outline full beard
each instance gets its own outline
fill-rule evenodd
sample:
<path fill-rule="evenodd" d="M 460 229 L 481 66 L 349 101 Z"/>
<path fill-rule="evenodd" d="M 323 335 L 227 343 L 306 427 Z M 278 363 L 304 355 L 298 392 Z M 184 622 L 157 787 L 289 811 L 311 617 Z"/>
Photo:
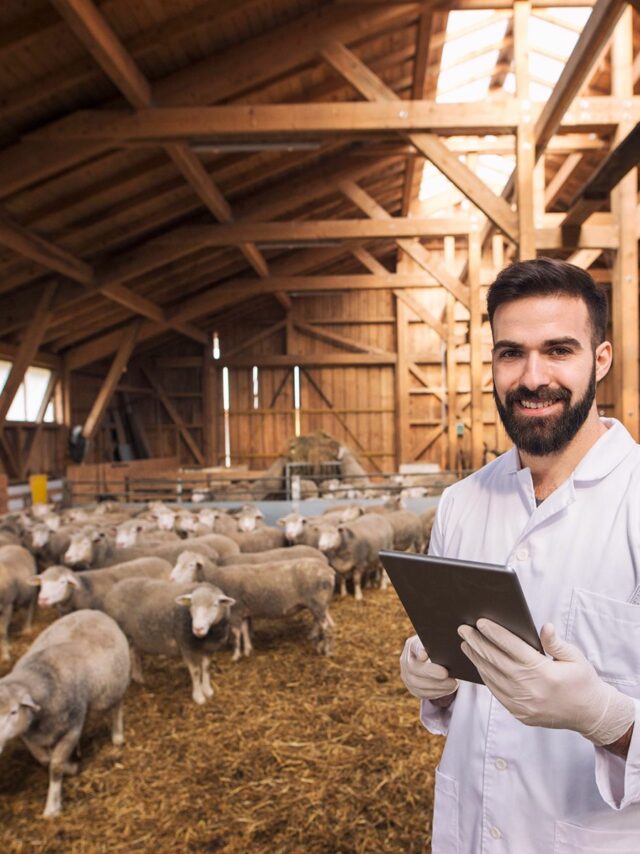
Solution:
<path fill-rule="evenodd" d="M 596 395 L 596 376 L 594 364 L 589 384 L 583 397 L 571 406 L 571 393 L 567 388 L 551 389 L 542 386 L 534 392 L 522 386 L 507 394 L 504 405 L 499 398 L 494 385 L 493 395 L 500 418 L 508 435 L 518 449 L 533 456 L 544 456 L 558 452 L 568 445 L 576 435 L 586 420 Z M 515 403 L 521 400 L 559 401 L 563 402 L 563 410 L 558 414 L 533 418 L 519 416 L 514 409 Z"/>

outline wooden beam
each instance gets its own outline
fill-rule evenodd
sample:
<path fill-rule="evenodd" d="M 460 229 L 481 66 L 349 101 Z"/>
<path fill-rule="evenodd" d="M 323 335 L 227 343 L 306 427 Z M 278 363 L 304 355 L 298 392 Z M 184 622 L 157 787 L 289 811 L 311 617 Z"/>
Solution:
<path fill-rule="evenodd" d="M 568 155 L 547 186 L 545 192 L 545 207 L 550 207 L 555 201 L 565 183 L 574 171 L 582 161 L 583 155 L 581 152 L 573 152 Z"/>
<path fill-rule="evenodd" d="M 219 393 L 219 368 L 213 358 L 210 345 L 203 348 L 202 363 L 203 417 L 203 438 L 205 465 L 215 467 L 218 463 L 218 444 L 219 440 L 218 431 L 219 412 L 222 408 Z"/>
<path fill-rule="evenodd" d="M 312 325 L 299 320 L 294 317 L 292 320 L 294 326 L 304 334 L 327 343 L 334 345 L 355 353 L 368 353 L 393 358 L 393 354 L 380 348 L 370 345 L 358 342 L 350 338 Z"/>
<path fill-rule="evenodd" d="M 479 234 L 475 233 L 469 236 L 469 281 L 471 296 L 469 330 L 471 373 L 471 462 L 472 468 L 479 468 L 483 462 L 483 446 L 484 442 L 482 376 L 482 325 L 483 309 L 480 282 L 481 246 Z"/>
<path fill-rule="evenodd" d="M 452 293 L 464 304 L 468 304 L 468 295 L 467 288 L 454 276 L 449 273 L 438 259 L 433 258 L 426 248 L 411 240 L 396 239 L 396 244 L 421 267 L 435 277 L 446 289 Z M 346 180 L 338 182 L 338 187 L 345 196 L 377 222 L 392 222 L 393 218 L 384 208 L 376 203 L 374 199 L 353 181 Z"/>
<path fill-rule="evenodd" d="M 407 353 L 409 348 L 408 341 L 407 306 L 396 297 L 395 303 L 396 309 L 396 344 L 397 358 L 394 387 L 395 399 L 396 468 L 409 460 L 410 451 L 409 398 L 409 377 Z"/>
<path fill-rule="evenodd" d="M 0 210 L 0 243 L 20 255 L 38 263 L 48 269 L 68 277 L 84 285 L 91 285 L 93 278 L 93 272 L 91 267 L 64 250 L 58 247 L 48 240 L 23 227 L 5 212 Z"/>
<path fill-rule="evenodd" d="M 364 267 L 374 274 L 383 275 L 388 273 L 388 269 L 380 262 L 366 249 L 359 246 L 351 247 L 351 253 L 361 262 Z"/>
<path fill-rule="evenodd" d="M 456 342 L 455 301 L 452 295 L 448 293 L 446 308 L 447 347 L 446 354 L 446 369 L 447 443 L 447 454 L 448 468 L 452 470 L 456 469 L 458 448 L 456 407 L 457 389 Z M 455 237 L 445 237 L 444 248 L 445 263 L 448 269 L 455 269 Z"/>
<path fill-rule="evenodd" d="M 246 40 L 239 46 L 234 44 L 227 49 L 167 76 L 156 84 L 154 93 L 157 102 L 164 105 L 177 104 L 201 105 L 225 101 L 249 89 L 260 87 L 260 83 L 288 73 L 312 60 L 316 54 L 319 37 L 349 41 L 365 38 L 389 27 L 406 24 L 417 17 L 420 7 L 416 4 L 395 8 L 391 7 L 375 10 L 363 8 L 361 12 L 331 6 L 315 8 L 290 23 Z M 4 149 L 0 154 L 0 195 L 8 196 L 36 182 L 78 165 L 110 149 L 105 142 L 54 147 L 47 144 L 23 141 Z"/>
<path fill-rule="evenodd" d="M 597 0 L 589 18 L 580 35 L 549 98 L 535 124 L 536 157 L 540 155 L 553 135 L 557 132 L 564 115 L 584 84 L 590 71 L 602 48 L 610 37 L 625 6 L 624 0 Z"/>
<path fill-rule="evenodd" d="M 36 428 L 31 430 L 27 435 L 22 455 L 22 464 L 20 474 L 21 480 L 26 480 L 29 470 L 33 451 L 39 440 L 43 432 L 45 414 L 54 394 L 58 380 L 58 375 L 52 371 L 35 420 Z"/>
<path fill-rule="evenodd" d="M 126 367 L 136 342 L 140 327 L 140 321 L 135 321 L 126 328 L 120 339 L 120 343 L 114 359 L 84 424 L 82 434 L 85 439 L 89 441 L 93 439 L 101 423 L 103 417 L 120 380 L 122 374 Z"/>
<path fill-rule="evenodd" d="M 518 225 L 518 256 L 521 261 L 536 258 L 534 211 L 533 175 L 535 164 L 535 144 L 532 115 L 526 114 L 521 117 L 516 134 L 516 182 Z M 528 101 L 530 89 L 528 35 L 530 7 L 529 0 L 515 0 L 513 24 L 514 34 L 514 53 L 516 77 L 516 89 L 518 97 L 524 101 Z"/>
<path fill-rule="evenodd" d="M 230 361 L 225 361 L 225 365 L 229 367 L 250 367 L 257 364 L 259 368 L 263 367 L 326 366 L 338 367 L 357 366 L 391 366 L 396 364 L 396 354 L 383 355 L 366 353 L 347 353 L 299 354 L 265 354 L 246 356 L 239 356 Z"/>
<path fill-rule="evenodd" d="M 606 158 L 598 167 L 586 183 L 571 200 L 564 224 L 573 226 L 582 224 L 591 213 L 600 209 L 607 200 L 611 192 L 630 171 L 635 168 L 640 161 L 640 122 L 630 126 L 627 122 L 622 126 L 626 131 L 623 135 L 617 134 L 619 142 L 613 146 Z"/>
<path fill-rule="evenodd" d="M 447 148 L 446 144 L 433 133 L 410 133 L 407 134 L 409 141 L 428 159 L 462 192 L 500 228 L 510 239 L 517 240 L 517 224 L 514 214 L 504 200 L 497 196 Z M 323 57 L 357 89 L 368 100 L 376 102 L 389 102 L 396 105 L 402 105 L 398 112 L 401 117 L 405 112 L 405 103 L 374 74 L 350 51 L 342 44 L 335 42 L 325 48 L 322 52 Z"/>
<path fill-rule="evenodd" d="M 227 359 L 234 359 L 240 353 L 251 348 L 256 344 L 270 337 L 277 332 L 281 331 L 286 326 L 286 320 L 281 320 L 266 329 L 244 340 L 238 345 L 230 350 L 225 352 L 222 360 L 225 364 Z"/>
<path fill-rule="evenodd" d="M 200 449 L 195 442 L 179 413 L 168 396 L 161 382 L 152 369 L 147 366 L 142 366 L 143 372 L 160 401 L 177 428 L 181 437 L 193 455 L 197 463 L 201 465 L 205 465 L 205 457 Z"/>
<path fill-rule="evenodd" d="M 57 283 L 49 283 L 44 287 L 34 313 L 31 323 L 23 336 L 5 384 L 0 395 L 0 434 L 4 428 L 8 412 L 28 368 L 32 363 L 40 345 L 51 316 L 50 307 L 57 287 Z"/>
<path fill-rule="evenodd" d="M 397 300 L 399 300 L 417 316 L 423 322 L 438 334 L 442 340 L 447 340 L 447 331 L 445 325 L 438 320 L 427 307 L 418 302 L 413 296 L 406 292 L 394 290 L 394 294 Z"/>
<path fill-rule="evenodd" d="M 639 297 L 637 216 L 638 170 L 633 167 L 617 184 L 611 195 L 612 211 L 619 224 L 619 248 L 615 259 L 612 284 L 612 312 L 613 338 L 617 358 L 614 357 L 613 374 L 617 415 L 637 442 L 640 437 L 639 365 L 640 343 L 639 337 L 640 315 Z M 627 6 L 616 27 L 612 43 L 611 79 L 613 92 L 620 97 L 629 97 L 633 92 L 631 69 L 634 52 L 632 9 Z M 614 140 L 616 146 L 626 139 L 631 131 L 631 122 L 621 124 Z"/>

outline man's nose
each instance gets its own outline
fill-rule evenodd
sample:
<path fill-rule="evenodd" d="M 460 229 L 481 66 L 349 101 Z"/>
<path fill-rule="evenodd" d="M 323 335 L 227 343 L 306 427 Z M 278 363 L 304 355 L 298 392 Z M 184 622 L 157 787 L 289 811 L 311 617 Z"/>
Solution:
<path fill-rule="evenodd" d="M 542 386 L 548 385 L 549 381 L 549 373 L 544 359 L 537 353 L 529 353 L 523 366 L 523 372 L 520 380 L 521 384 L 532 391 Z"/>

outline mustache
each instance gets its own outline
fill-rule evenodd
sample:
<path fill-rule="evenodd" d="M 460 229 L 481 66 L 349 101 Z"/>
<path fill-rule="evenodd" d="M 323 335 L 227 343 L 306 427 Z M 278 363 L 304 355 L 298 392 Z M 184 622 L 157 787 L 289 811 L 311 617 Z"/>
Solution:
<path fill-rule="evenodd" d="M 513 390 L 507 393 L 505 399 L 507 405 L 511 405 L 522 400 L 531 401 L 555 402 L 560 401 L 569 402 L 571 399 L 571 392 L 566 388 L 552 389 L 543 386 L 533 391 L 524 386 L 520 386 Z"/>

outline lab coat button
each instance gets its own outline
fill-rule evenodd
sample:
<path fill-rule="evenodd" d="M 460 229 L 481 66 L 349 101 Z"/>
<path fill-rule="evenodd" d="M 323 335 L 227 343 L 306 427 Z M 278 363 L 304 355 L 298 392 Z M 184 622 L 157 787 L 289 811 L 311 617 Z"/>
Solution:
<path fill-rule="evenodd" d="M 497 758 L 495 761 L 495 767 L 499 770 L 505 770 L 507 767 L 507 762 L 502 758 Z"/>
<path fill-rule="evenodd" d="M 525 548 L 519 548 L 516 552 L 516 558 L 521 561 L 523 561 L 527 559 L 529 555 L 528 550 Z"/>
<path fill-rule="evenodd" d="M 490 834 L 492 838 L 497 840 L 498 839 L 502 838 L 502 834 L 500 830 L 495 826 L 493 826 L 490 830 Z"/>

